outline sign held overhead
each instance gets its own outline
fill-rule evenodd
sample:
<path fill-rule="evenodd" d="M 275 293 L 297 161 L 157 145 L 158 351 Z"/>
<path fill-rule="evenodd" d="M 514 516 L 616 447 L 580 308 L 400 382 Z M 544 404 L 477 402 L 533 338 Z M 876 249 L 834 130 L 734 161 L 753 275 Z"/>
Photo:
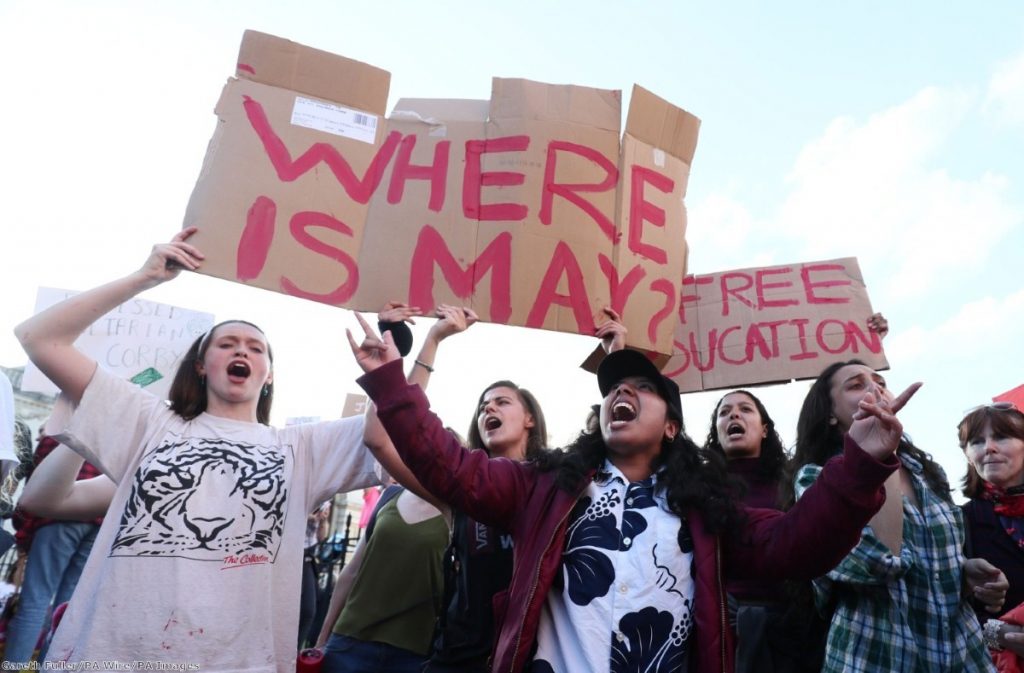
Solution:
<path fill-rule="evenodd" d="M 206 254 L 203 273 L 315 301 L 362 310 L 376 310 L 389 300 L 403 300 L 428 311 L 441 302 L 469 305 L 486 321 L 592 335 L 606 305 L 621 313 L 633 346 L 668 356 L 671 352 L 678 281 L 686 271 L 684 199 L 699 128 L 699 119 L 634 85 L 625 130 L 621 129 L 621 92 L 495 77 L 489 101 L 401 99 L 389 119 L 383 117 L 391 76 L 378 68 L 258 32 L 245 32 L 235 77 L 228 80 L 215 110 L 219 121 L 183 223 L 200 227 L 192 241 Z"/>

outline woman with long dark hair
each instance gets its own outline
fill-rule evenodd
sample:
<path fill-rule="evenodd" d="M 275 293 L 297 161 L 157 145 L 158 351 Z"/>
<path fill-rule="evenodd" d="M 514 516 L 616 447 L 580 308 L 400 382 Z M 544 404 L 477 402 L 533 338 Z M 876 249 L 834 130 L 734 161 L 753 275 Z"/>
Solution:
<path fill-rule="evenodd" d="M 727 472 L 741 483 L 743 504 L 748 507 L 781 509 L 780 501 L 787 457 L 782 440 L 766 407 L 756 395 L 746 390 L 735 390 L 723 395 L 712 411 L 705 449 L 724 458 Z M 813 661 L 807 662 L 806 647 L 794 647 L 793 637 L 797 629 L 805 632 L 804 620 L 798 619 L 785 584 L 753 580 L 731 579 L 727 586 L 729 596 L 730 621 L 734 626 L 737 638 L 736 665 L 737 672 L 780 673 L 815 670 Z"/>
<path fill-rule="evenodd" d="M 367 443 L 389 474 L 410 491 L 438 507 L 451 520 L 452 538 L 444 557 L 444 593 L 435 633 L 424 672 L 482 673 L 488 670 L 487 659 L 493 645 L 494 631 L 493 598 L 507 589 L 512 573 L 513 552 L 512 541 L 507 532 L 476 520 L 440 501 L 426 490 L 405 464 L 379 424 L 372 420 L 368 423 Z M 530 391 L 508 380 L 499 380 L 485 387 L 476 402 L 474 415 L 467 434 L 467 446 L 493 457 L 516 461 L 534 460 L 547 449 L 547 428 L 542 408 Z M 438 346 L 447 337 L 463 331 L 477 319 L 470 309 L 442 305 L 438 309 L 438 320 L 431 328 L 414 362 L 409 381 L 425 388 L 434 367 Z"/>
<path fill-rule="evenodd" d="M 96 319 L 137 294 L 201 266 L 204 255 L 187 241 L 197 229 L 189 226 L 166 244 L 156 245 L 141 269 L 113 282 L 75 296 L 24 321 L 15 331 L 30 358 L 77 407 L 70 418 L 52 419 L 48 428 L 119 485 L 71 602 L 47 654 L 61 662 L 117 662 L 127 668 L 139 662 L 186 662 L 209 670 L 288 671 L 294 666 L 306 514 L 332 494 L 380 483 L 375 462 L 361 442 L 365 421 L 360 417 L 277 429 L 267 425 L 274 394 L 273 354 L 265 334 L 253 324 L 239 320 L 224 321 L 196 339 L 184 357 L 170 389 L 170 405 L 130 383 L 110 375 L 74 346 L 75 339 Z"/>
<path fill-rule="evenodd" d="M 568 449 L 543 454 L 537 461 L 520 462 L 491 458 L 483 452 L 465 450 L 432 413 L 420 387 L 407 385 L 391 336 L 377 337 L 361 318 L 365 335 L 360 343 L 349 337 L 357 361 L 367 374 L 359 380 L 377 406 L 377 413 L 403 459 L 433 495 L 483 522 L 509 530 L 516 548 L 510 590 L 495 597 L 496 637 L 491 670 L 518 672 L 530 665 L 532 672 L 596 670 L 624 671 L 733 670 L 732 634 L 726 622 L 724 583 L 732 576 L 758 577 L 771 581 L 792 577 L 810 579 L 838 562 L 859 539 L 859 531 L 884 500 L 881 485 L 897 466 L 892 456 L 903 430 L 895 414 L 914 390 L 894 400 L 864 401 L 850 430 L 843 458 L 831 464 L 803 501 L 787 513 L 740 507 L 727 481 L 721 458 L 696 446 L 684 433 L 678 387 L 643 354 L 629 349 L 610 353 L 599 366 L 597 380 L 603 399 L 597 433 L 584 433 Z"/>
<path fill-rule="evenodd" d="M 833 614 L 825 648 L 824 671 L 993 671 L 964 588 L 972 586 L 973 574 L 964 570 L 962 516 L 951 498 L 949 485 L 940 466 L 905 436 L 900 437 L 896 453 L 902 465 L 886 483 L 886 504 L 870 521 L 853 551 L 826 575 L 813 582 L 818 606 Z M 800 410 L 793 463 L 795 497 L 804 497 L 842 446 L 842 438 L 857 421 L 865 400 L 873 403 L 894 399 L 883 377 L 862 362 L 855 360 L 830 364 L 813 383 Z M 996 591 L 993 581 L 983 572 L 978 592 Z"/>

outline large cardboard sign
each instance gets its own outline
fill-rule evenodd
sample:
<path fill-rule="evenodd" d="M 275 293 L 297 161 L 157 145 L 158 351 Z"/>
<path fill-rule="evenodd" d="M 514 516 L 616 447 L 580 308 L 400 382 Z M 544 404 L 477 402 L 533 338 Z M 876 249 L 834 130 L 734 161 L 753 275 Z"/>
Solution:
<path fill-rule="evenodd" d="M 203 273 L 316 301 L 363 310 L 376 310 L 389 300 L 405 300 L 427 311 L 441 301 L 472 306 L 483 320 L 592 335 L 606 305 L 621 313 L 633 346 L 668 355 L 672 348 L 672 315 L 678 307 L 677 281 L 685 274 L 686 255 L 684 198 L 700 120 L 635 85 L 625 128 L 621 134 L 621 92 L 495 77 L 489 101 L 424 99 L 400 100 L 389 119 L 384 118 L 390 75 L 380 69 L 268 35 L 246 31 L 235 76 L 226 85 L 215 110 L 219 121 L 183 223 L 201 227 L 193 242 L 206 254 Z"/>
<path fill-rule="evenodd" d="M 873 313 L 859 266 L 855 257 L 817 262 L 735 270 L 684 278 L 674 341 L 675 353 L 663 370 L 685 392 L 735 387 L 816 377 L 827 365 L 835 361 L 857 358 L 876 369 L 889 369 L 879 336 L 867 329 L 867 319 Z"/>
<path fill-rule="evenodd" d="M 134 382 L 161 398 L 166 397 L 180 361 L 196 338 L 208 331 L 214 325 L 214 315 L 137 298 L 133 298 L 112 310 L 94 322 L 75 342 L 76 347 L 114 375 Z M 27 366 L 22 381 L 22 389 L 49 394 L 59 393 L 58 388 L 30 362 Z M 38 289 L 35 309 L 37 313 L 74 295 L 75 291 L 42 287 Z"/>

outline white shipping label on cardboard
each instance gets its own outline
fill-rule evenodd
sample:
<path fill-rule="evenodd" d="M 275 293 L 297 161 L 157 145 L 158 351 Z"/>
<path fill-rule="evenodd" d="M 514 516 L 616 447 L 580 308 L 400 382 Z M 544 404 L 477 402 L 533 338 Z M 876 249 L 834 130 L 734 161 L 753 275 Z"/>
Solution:
<path fill-rule="evenodd" d="M 291 119 L 292 124 L 371 144 L 375 142 L 379 116 L 358 111 L 334 104 L 297 96 L 293 108 Z"/>

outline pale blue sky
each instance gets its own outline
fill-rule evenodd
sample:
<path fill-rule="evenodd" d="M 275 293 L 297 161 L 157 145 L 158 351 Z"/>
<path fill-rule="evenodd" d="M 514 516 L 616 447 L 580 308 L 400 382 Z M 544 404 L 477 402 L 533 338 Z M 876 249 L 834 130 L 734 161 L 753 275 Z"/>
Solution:
<path fill-rule="evenodd" d="M 391 97 L 488 97 L 491 75 L 628 90 L 635 81 L 700 117 L 703 123 L 689 188 L 691 272 L 858 256 L 874 306 L 889 317 L 893 330 L 886 343 L 894 388 L 921 378 L 927 384 L 905 413 L 906 427 L 922 447 L 938 455 L 955 482 L 963 473 L 953 431 L 962 411 L 1024 381 L 1020 347 L 1024 340 L 1024 167 L 1024 6 L 1016 2 L 963 3 L 421 2 L 61 2 L 0 0 L 0 61 L 4 62 L 3 147 L 4 212 L 0 365 L 19 366 L 25 358 L 9 333 L 32 310 L 37 285 L 85 289 L 140 265 L 150 245 L 176 232 L 216 120 L 211 112 L 225 79 L 232 74 L 243 29 L 255 28 L 391 70 Z M 353 321 L 343 312 L 206 278 L 187 277 L 147 295 L 153 300 L 252 319 L 266 328 L 278 353 L 278 424 L 287 416 L 335 414 L 355 375 L 341 331 Z M 593 344 L 585 338 L 483 326 L 447 345 L 433 386 L 438 407 L 448 423 L 463 429 L 480 387 L 510 375 L 534 390 L 547 408 L 554 441 L 562 444 L 578 428 L 597 394 L 591 378 L 572 369 Z M 765 389 L 764 398 L 789 443 L 806 382 Z M 716 393 L 684 396 L 689 433 L 701 440 Z"/>

